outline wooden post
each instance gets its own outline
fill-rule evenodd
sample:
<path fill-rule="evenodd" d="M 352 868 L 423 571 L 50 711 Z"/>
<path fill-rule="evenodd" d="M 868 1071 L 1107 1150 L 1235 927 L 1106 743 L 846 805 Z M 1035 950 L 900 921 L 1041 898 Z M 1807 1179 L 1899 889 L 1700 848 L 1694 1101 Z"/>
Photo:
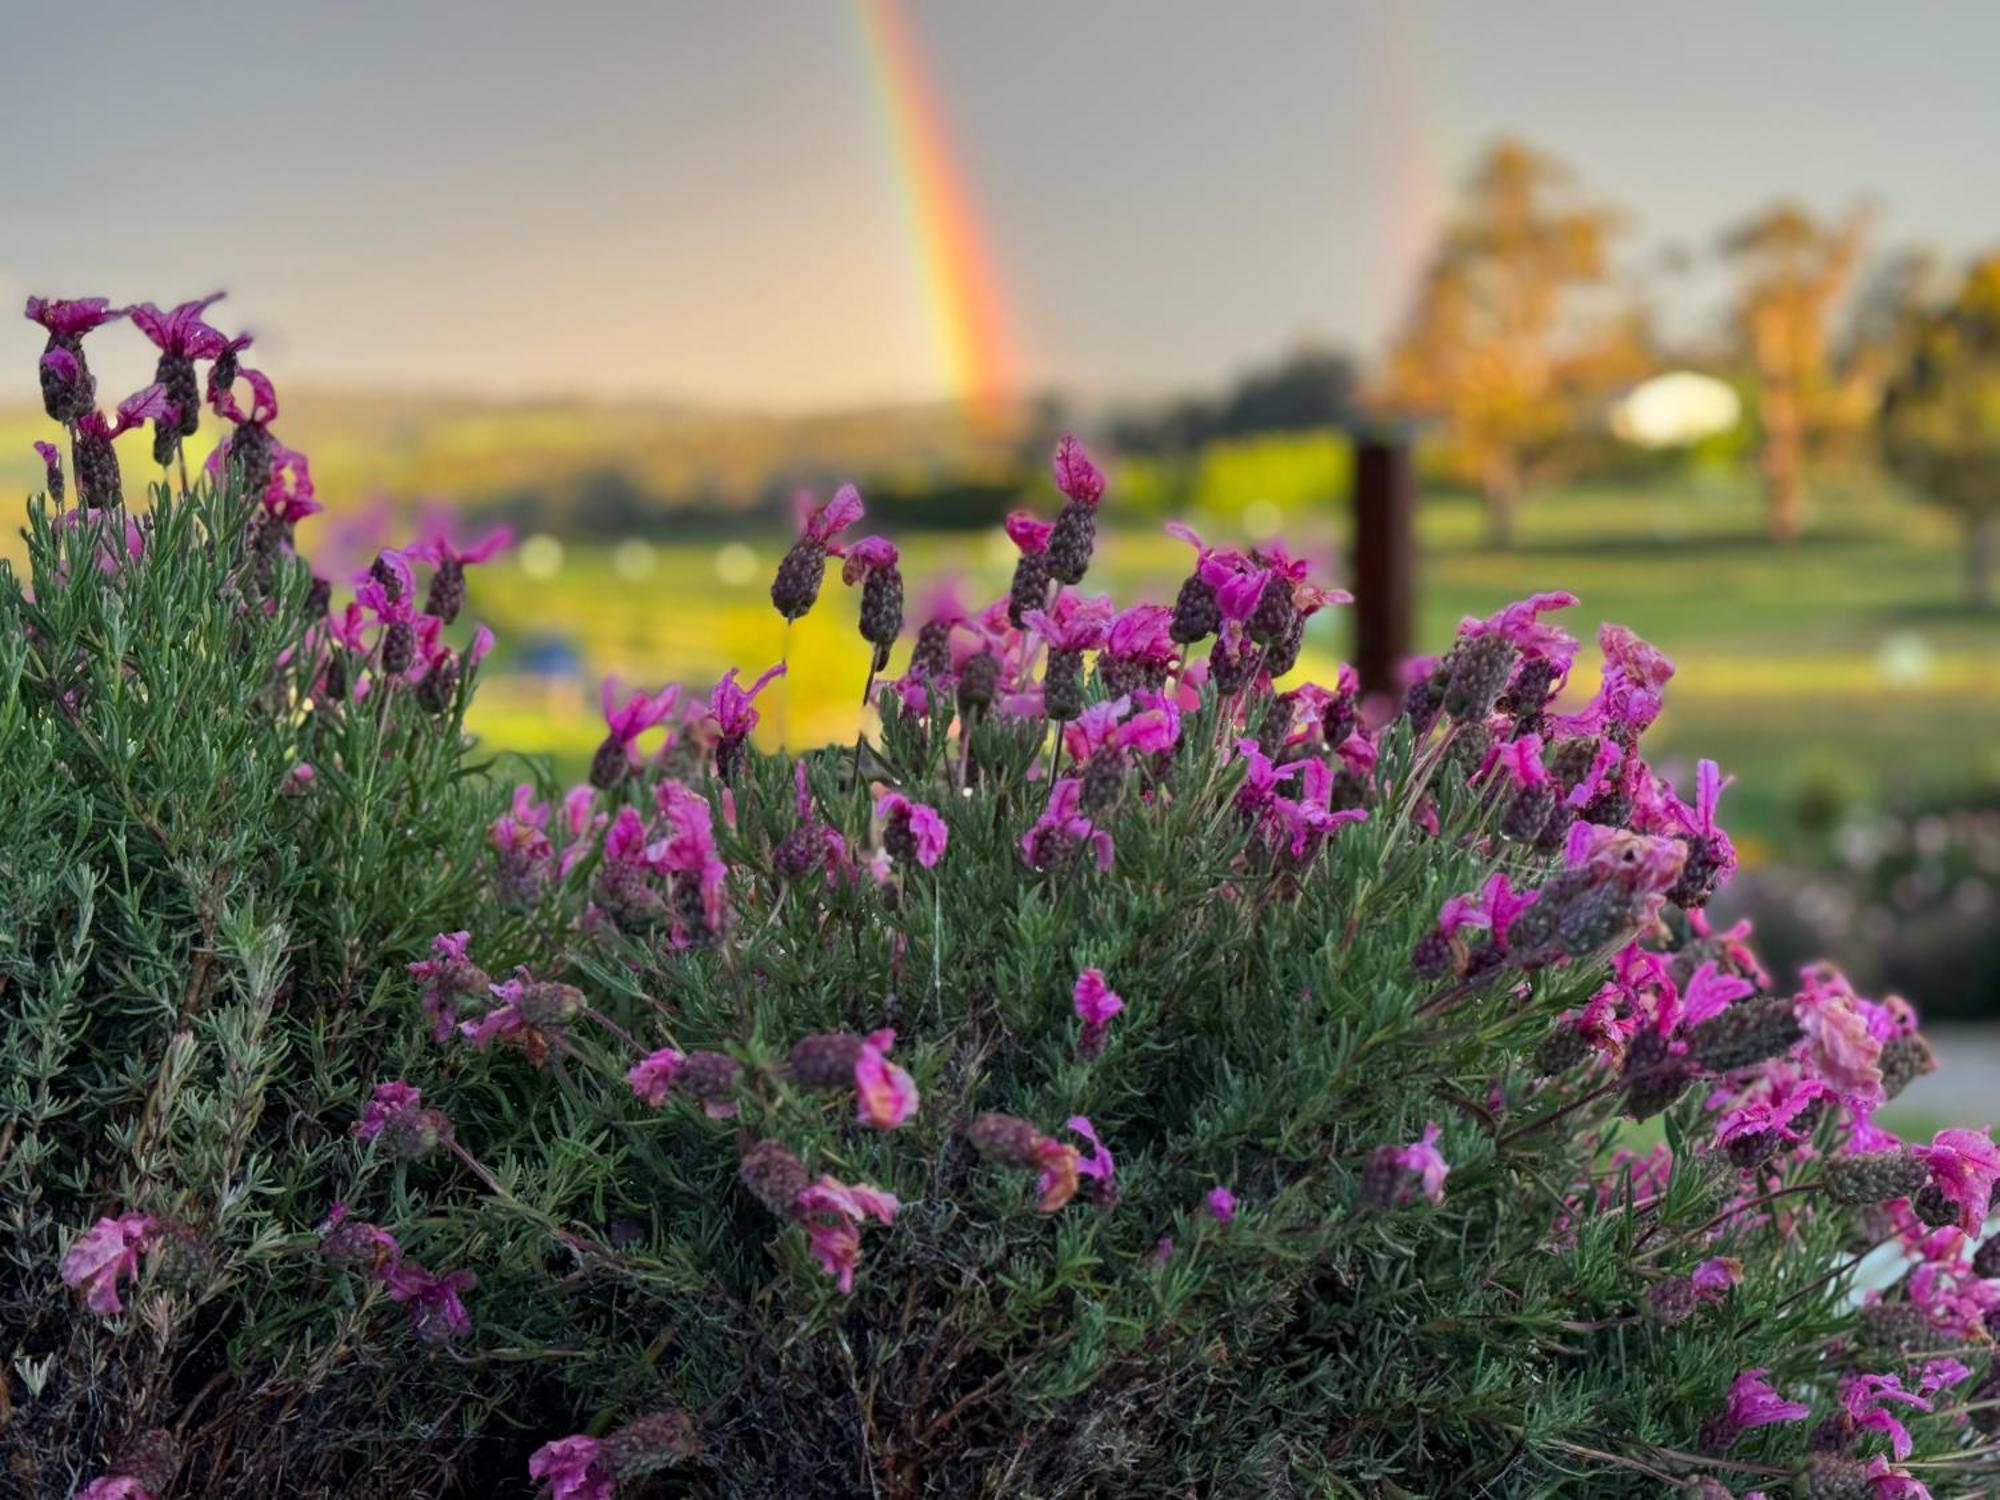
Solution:
<path fill-rule="evenodd" d="M 1358 433 L 1355 445 L 1353 578 L 1356 627 L 1355 665 L 1363 695 L 1383 693 L 1400 698 L 1399 664 L 1409 655 L 1413 639 L 1414 583 L 1414 475 L 1410 442 L 1403 433 Z"/>

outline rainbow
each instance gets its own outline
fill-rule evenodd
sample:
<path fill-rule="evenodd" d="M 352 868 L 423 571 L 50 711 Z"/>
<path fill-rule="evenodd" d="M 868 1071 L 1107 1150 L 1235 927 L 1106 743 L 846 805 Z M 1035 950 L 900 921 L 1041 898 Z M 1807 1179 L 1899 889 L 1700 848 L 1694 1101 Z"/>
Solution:
<path fill-rule="evenodd" d="M 897 162 L 909 229 L 923 267 L 929 313 L 942 367 L 952 388 L 976 422 L 991 422 L 1015 390 L 1016 366 L 1003 297 L 963 172 L 952 151 L 950 130 L 902 0 L 855 0 L 863 51 L 882 109 L 885 129 Z"/>

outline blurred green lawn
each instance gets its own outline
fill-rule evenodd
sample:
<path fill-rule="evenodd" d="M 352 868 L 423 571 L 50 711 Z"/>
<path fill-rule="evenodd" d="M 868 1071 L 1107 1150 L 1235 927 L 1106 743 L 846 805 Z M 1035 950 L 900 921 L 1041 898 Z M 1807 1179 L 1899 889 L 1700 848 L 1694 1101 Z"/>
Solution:
<path fill-rule="evenodd" d="M 1877 488 L 1820 489 L 1812 534 L 1788 549 L 1766 543 L 1756 493 L 1745 486 L 1687 484 L 1646 491 L 1571 489 L 1535 496 L 1523 513 L 1520 546 L 1506 554 L 1483 549 L 1479 507 L 1459 496 L 1427 499 L 1420 510 L 1420 646 L 1437 650 L 1464 613 L 1485 613 L 1533 589 L 1568 588 L 1583 597 L 1569 624 L 1582 635 L 1607 618 L 1634 627 L 1680 663 L 1654 747 L 1662 765 L 1711 754 L 1738 778 L 1724 807 L 1759 856 L 1787 838 L 1800 800 L 1953 797 L 2000 782 L 2000 615 L 1976 615 L 1960 606 L 1960 551 L 1950 519 Z M 555 754 L 570 769 L 588 755 L 600 730 L 573 691 L 503 675 L 512 647 L 540 634 L 566 638 L 581 650 L 589 673 L 704 686 L 732 664 L 753 675 L 786 651 L 785 632 L 767 600 L 768 577 L 787 538 L 764 534 L 733 543 L 567 550 L 553 577 L 529 577 L 523 552 L 475 577 L 472 609 L 497 629 L 504 647 L 474 720 L 494 747 Z M 766 735 L 819 743 L 853 733 L 866 660 L 854 629 L 856 601 L 831 568 L 818 609 L 791 631 L 789 680 L 768 694 Z M 989 599 L 1004 587 L 1013 552 L 999 533 L 900 535 L 913 628 L 939 578 L 957 574 L 969 599 Z M 1192 554 L 1159 532 L 1116 530 L 1115 492 L 1087 589 L 1109 591 L 1121 605 L 1143 596 L 1170 600 Z M 1348 528 L 1343 502 L 1293 509 L 1286 537 L 1337 563 Z M 1316 620 L 1300 676 L 1323 675 L 1350 647 L 1348 610 L 1333 610 Z M 1211 540 L 1245 541 L 1240 522 L 1200 527 Z"/>

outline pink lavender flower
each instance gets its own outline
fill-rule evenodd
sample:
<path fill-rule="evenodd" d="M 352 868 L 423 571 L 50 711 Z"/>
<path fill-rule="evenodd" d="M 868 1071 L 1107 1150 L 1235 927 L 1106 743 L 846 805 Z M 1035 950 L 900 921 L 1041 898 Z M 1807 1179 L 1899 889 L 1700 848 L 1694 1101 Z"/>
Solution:
<path fill-rule="evenodd" d="M 1400 1207 L 1412 1202 L 1419 1191 L 1433 1203 L 1441 1202 L 1449 1166 L 1436 1146 L 1442 1130 L 1435 1122 L 1429 1122 L 1418 1140 L 1402 1146 L 1385 1145 L 1376 1149 L 1365 1165 L 1361 1175 L 1362 1200 L 1379 1209 Z"/>
<path fill-rule="evenodd" d="M 47 496 L 59 506 L 63 501 L 65 496 L 64 472 L 60 452 L 55 445 L 45 441 L 37 440 L 32 445 L 44 463 L 46 479 L 45 484 Z"/>
<path fill-rule="evenodd" d="M 26 300 L 25 317 L 45 328 L 52 338 L 77 338 L 111 321 L 127 316 L 129 309 L 111 309 L 108 298 L 58 299 L 30 295 Z"/>
<path fill-rule="evenodd" d="M 705 718 L 712 727 L 716 738 L 715 756 L 717 772 L 726 780 L 733 776 L 744 746 L 760 720 L 754 701 L 770 682 L 786 673 L 786 664 L 781 662 L 768 669 L 746 690 L 737 682 L 738 670 L 732 667 L 717 683 L 707 700 Z"/>
<path fill-rule="evenodd" d="M 895 1042 L 895 1031 L 885 1028 L 868 1034 L 858 1051 L 853 1070 L 857 1101 L 857 1121 L 877 1129 L 895 1129 L 914 1116 L 920 1102 L 917 1087 L 907 1071 L 887 1060 L 887 1053 Z"/>
<path fill-rule="evenodd" d="M 635 745 L 639 737 L 671 718 L 680 700 L 680 687 L 670 684 L 656 693 L 636 692 L 621 700 L 616 679 L 607 678 L 601 686 L 601 703 L 608 734 L 593 756 L 590 773 L 591 784 L 600 787 L 614 786 L 640 759 Z"/>
<path fill-rule="evenodd" d="M 1803 1420 L 1810 1415 L 1810 1406 L 1783 1398 L 1764 1378 L 1770 1373 L 1768 1367 L 1757 1367 L 1740 1372 L 1726 1392 L 1724 1407 L 1718 1418 L 1713 1419 L 1706 1433 L 1710 1445 L 1719 1451 L 1728 1447 L 1744 1432 L 1766 1425 Z"/>
<path fill-rule="evenodd" d="M 1689 1277 L 1697 1293 L 1720 1295 L 1741 1282 L 1741 1262 L 1733 1257 L 1712 1257 L 1699 1262 Z"/>
<path fill-rule="evenodd" d="M 1566 672 L 1577 650 L 1577 641 L 1560 628 L 1542 623 L 1538 617 L 1545 612 L 1575 606 L 1579 601 L 1573 593 L 1549 590 L 1510 604 L 1483 620 L 1469 617 L 1462 622 L 1459 631 L 1460 638 L 1472 638 L 1489 633 L 1499 635 L 1515 646 L 1525 659 L 1553 661 Z"/>
<path fill-rule="evenodd" d="M 671 777 L 657 785 L 656 800 L 667 827 L 667 836 L 646 849 L 647 862 L 672 877 L 674 904 L 673 943 L 679 948 L 707 939 L 720 930 L 724 919 L 724 892 L 729 868 L 719 855 L 713 831 L 712 812 L 707 799 Z"/>
<path fill-rule="evenodd" d="M 1054 784 L 1047 807 L 1019 841 L 1025 862 L 1033 869 L 1047 871 L 1065 866 L 1073 854 L 1087 845 L 1093 850 L 1098 870 L 1107 871 L 1112 867 L 1115 852 L 1112 837 L 1080 811 L 1081 783 L 1078 777 L 1063 777 Z"/>
<path fill-rule="evenodd" d="M 118 1284 L 123 1279 L 137 1277 L 139 1255 L 152 1244 L 157 1224 L 151 1215 L 128 1211 L 115 1218 L 100 1218 L 71 1245 L 60 1265 L 60 1279 L 69 1287 L 83 1293 L 87 1309 L 101 1317 L 123 1313 Z"/>
<path fill-rule="evenodd" d="M 1099 648 L 1105 644 L 1115 608 L 1111 600 L 1104 596 L 1088 600 L 1074 594 L 1062 594 L 1047 611 L 1037 609 L 1026 612 L 1023 617 L 1025 625 L 1036 630 L 1056 650 L 1080 652 Z"/>
<path fill-rule="evenodd" d="M 529 1457 L 530 1478 L 548 1487 L 546 1500 L 613 1500 L 615 1482 L 600 1458 L 600 1445 L 596 1439 L 579 1434 L 545 1443 Z"/>
<path fill-rule="evenodd" d="M 159 418 L 172 410 L 163 387 L 155 384 L 134 393 L 118 404 L 114 418 L 108 419 L 94 407 L 75 418 L 75 474 L 78 503 L 82 506 L 100 508 L 118 505 L 122 497 L 122 481 L 114 442 L 119 436 L 148 420 Z"/>
<path fill-rule="evenodd" d="M 1913 1153 L 1930 1168 L 1932 1186 L 1958 1209 L 1957 1226 L 1967 1234 L 1976 1234 L 1988 1216 L 1996 1182 L 2000 1182 L 2000 1151 L 1985 1130 L 1952 1128 L 1939 1131 L 1930 1146 L 1913 1147 Z"/>
<path fill-rule="evenodd" d="M 1844 980 L 1812 976 L 1797 998 L 1797 1016 L 1806 1036 L 1805 1063 L 1810 1072 L 1856 1109 L 1873 1110 L 1884 1098 L 1879 1060 L 1883 1043 L 1872 1032 Z"/>
<path fill-rule="evenodd" d="M 421 1091 L 403 1080 L 391 1079 L 378 1084 L 354 1127 L 355 1138 L 364 1141 L 372 1141 L 409 1113 L 421 1109 Z"/>
<path fill-rule="evenodd" d="M 1083 1115 L 1072 1115 L 1065 1122 L 1067 1128 L 1085 1139 L 1091 1147 L 1091 1153 L 1087 1158 L 1080 1155 L 1075 1169 L 1080 1176 L 1091 1178 L 1098 1183 L 1100 1191 L 1109 1192 L 1115 1177 L 1116 1165 L 1112 1154 L 1102 1141 L 1091 1120 Z"/>
<path fill-rule="evenodd" d="M 1205 1209 L 1216 1222 L 1226 1224 L 1232 1222 L 1238 1211 L 1238 1199 L 1227 1186 L 1217 1185 L 1209 1190 L 1204 1200 Z"/>
<path fill-rule="evenodd" d="M 809 1250 L 842 1294 L 851 1294 L 854 1272 L 860 1256 L 860 1227 L 870 1218 L 885 1226 L 891 1224 L 901 1205 L 894 1194 L 868 1185 L 846 1185 L 827 1175 L 799 1193 L 793 1210 L 807 1229 Z"/>
<path fill-rule="evenodd" d="M 1125 1008 L 1122 998 L 1108 986 L 1103 971 L 1091 966 L 1081 971 L 1073 987 L 1073 1009 L 1084 1025 L 1078 1041 L 1078 1051 L 1085 1059 L 1094 1058 L 1102 1052 L 1110 1021 Z"/>
<path fill-rule="evenodd" d="M 1931 1493 L 1923 1483 L 1904 1472 L 1893 1468 L 1885 1456 L 1878 1454 L 1872 1457 L 1865 1472 L 1871 1488 L 1870 1500 L 1932 1500 Z"/>
<path fill-rule="evenodd" d="M 655 1051 L 629 1069 L 626 1076 L 633 1093 L 641 1102 L 654 1107 L 662 1106 L 686 1058 L 684 1053 L 672 1047 L 665 1047 Z"/>
<path fill-rule="evenodd" d="M 1163 688 L 1177 654 L 1170 632 L 1172 611 L 1161 604 L 1139 603 L 1120 612 L 1110 621 L 1098 670 L 1118 695 L 1139 687 Z"/>
<path fill-rule="evenodd" d="M 227 341 L 224 335 L 204 321 L 201 314 L 225 295 L 219 292 L 207 297 L 182 303 L 166 313 L 150 302 L 135 305 L 125 310 L 131 321 L 163 354 L 187 359 L 212 359 L 219 355 Z"/>
<path fill-rule="evenodd" d="M 440 531 L 408 549 L 411 557 L 431 564 L 435 570 L 426 599 L 425 612 L 449 624 L 457 617 L 465 598 L 465 566 L 485 562 L 510 545 L 513 539 L 512 529 L 502 525 L 462 550 L 455 546 L 444 532 Z"/>
<path fill-rule="evenodd" d="M 471 1320 L 460 1295 L 477 1283 L 473 1272 L 462 1269 L 439 1276 L 414 1261 L 400 1258 L 382 1272 L 382 1280 L 391 1300 L 408 1307 L 413 1329 L 427 1343 L 445 1343 L 471 1332 Z"/>
<path fill-rule="evenodd" d="M 96 388 L 84 359 L 81 340 L 88 332 L 126 314 L 124 309 L 113 310 L 105 298 L 53 299 L 31 296 L 26 299 L 25 317 L 43 327 L 48 336 L 38 371 L 47 414 L 54 421 L 71 424 L 93 408 Z"/>
<path fill-rule="evenodd" d="M 1081 1157 L 1076 1148 L 1047 1136 L 1039 1136 L 1033 1144 L 1030 1164 L 1037 1172 L 1037 1212 L 1056 1213 L 1075 1196 L 1081 1172 Z"/>
<path fill-rule="evenodd" d="M 839 533 L 863 518 L 864 506 L 858 489 L 852 483 L 841 485 L 826 505 L 818 507 L 802 506 L 801 527 L 802 535 L 824 545 L 832 555 L 842 555 L 837 540 Z"/>
<path fill-rule="evenodd" d="M 350 1218 L 348 1204 L 335 1201 L 319 1228 L 321 1252 L 333 1263 L 363 1267 L 378 1276 L 401 1259 L 401 1248 L 392 1234 L 376 1225 Z"/>
<path fill-rule="evenodd" d="M 1649 726 L 1661 711 L 1663 687 L 1674 674 L 1674 665 L 1665 655 L 1625 627 L 1607 622 L 1600 628 L 1598 642 L 1606 663 L 1596 703 L 1606 719 L 1633 734 Z"/>
<path fill-rule="evenodd" d="M 1491 933 L 1494 942 L 1504 948 L 1513 922 L 1539 899 L 1540 892 L 1532 889 L 1521 891 L 1514 890 L 1505 872 L 1495 872 L 1477 894 L 1453 895 L 1440 910 L 1437 928 L 1448 937 L 1466 928 L 1482 929 Z"/>
<path fill-rule="evenodd" d="M 516 787 L 509 812 L 498 817 L 488 828 L 488 842 L 498 856 L 501 890 L 514 901 L 530 900 L 541 884 L 543 867 L 555 852 L 546 830 L 551 810 L 537 798 L 534 786 L 524 783 Z"/>
<path fill-rule="evenodd" d="M 1805 1138 L 1791 1124 L 1815 1104 L 1832 1096 L 1832 1090 L 1818 1079 L 1798 1079 L 1781 1077 L 1772 1080 L 1763 1094 L 1740 1103 L 1725 1111 L 1718 1125 L 1717 1145 L 1726 1151 L 1734 1144 L 1771 1135 L 1783 1144 L 1797 1144 Z"/>
<path fill-rule="evenodd" d="M 1898 1403 L 1920 1411 L 1931 1411 L 1932 1403 L 1922 1395 L 1905 1390 L 1897 1376 L 1890 1374 L 1863 1374 L 1843 1381 L 1840 1390 L 1841 1403 L 1858 1429 L 1880 1432 L 1889 1437 L 1893 1454 L 1898 1461 L 1907 1457 L 1913 1445 L 1911 1435 L 1888 1403 Z"/>
<path fill-rule="evenodd" d="M 805 615 L 816 601 L 823 579 L 825 557 L 842 553 L 837 538 L 839 532 L 863 518 L 863 505 L 858 492 L 852 484 L 842 486 L 826 506 L 814 508 L 809 492 L 800 493 L 801 534 L 781 561 L 770 590 L 773 605 L 788 622 Z"/>
<path fill-rule="evenodd" d="M 1421 1190 L 1434 1204 L 1442 1201 L 1445 1179 L 1451 1169 L 1437 1146 L 1442 1130 L 1436 1122 L 1428 1122 L 1419 1139 L 1395 1150 L 1394 1160 L 1406 1172 L 1414 1175 Z"/>
<path fill-rule="evenodd" d="M 1724 973 L 1716 960 L 1708 960 L 1703 963 L 1689 979 L 1681 998 L 1681 1025 L 1692 1028 L 1720 1014 L 1731 1004 L 1756 993 L 1756 986 L 1750 981 L 1734 974 Z"/>
<path fill-rule="evenodd" d="M 884 849 L 898 859 L 913 859 L 926 869 L 937 866 L 948 843 L 949 831 L 937 809 L 915 802 L 899 792 L 889 792 L 877 801 L 876 815 L 884 820 Z"/>
<path fill-rule="evenodd" d="M 1046 552 L 1054 523 L 1041 520 L 1025 510 L 1010 513 L 1003 522 L 1003 529 L 1023 555 L 1039 555 Z"/>
<path fill-rule="evenodd" d="M 1101 499 L 1104 487 L 1103 476 L 1073 434 L 1064 434 L 1059 440 L 1052 459 L 1052 472 L 1057 486 L 1067 499 L 1093 506 Z"/>
<path fill-rule="evenodd" d="M 139 1480 L 128 1475 L 98 1477 L 76 1493 L 73 1500 L 155 1500 L 154 1495 L 142 1486 Z"/>

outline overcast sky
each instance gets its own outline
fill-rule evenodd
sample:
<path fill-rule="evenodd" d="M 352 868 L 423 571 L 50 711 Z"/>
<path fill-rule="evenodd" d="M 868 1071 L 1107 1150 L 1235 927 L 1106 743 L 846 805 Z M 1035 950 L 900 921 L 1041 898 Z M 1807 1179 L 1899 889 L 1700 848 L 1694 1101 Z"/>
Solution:
<path fill-rule="evenodd" d="M 649 396 L 794 407 L 935 396 L 948 390 L 901 175 L 853 0 L 719 0 L 712 4 L 400 0 L 83 5 L 0 0 L 0 288 L 13 305 L 28 291 L 167 301 L 229 286 L 232 316 L 260 332 L 264 365 L 283 380 Z M 2000 4 L 1683 1 L 1670 5 L 1433 0 L 1413 5 L 1154 0 L 904 0 L 995 275 L 1023 381 L 1099 394 L 1208 382 L 1303 337 L 1372 348 L 1393 320 L 1449 187 L 1481 142 L 1505 130 L 1549 146 L 1633 214 L 1637 245 L 1671 239 L 1706 249 L 1722 225 L 1780 192 L 1830 210 L 1868 193 L 1884 205 L 1884 234 L 1961 252 L 2000 241 Z M 0 363 L 25 398 L 40 332 L 10 314 L 0 325 Z"/>

